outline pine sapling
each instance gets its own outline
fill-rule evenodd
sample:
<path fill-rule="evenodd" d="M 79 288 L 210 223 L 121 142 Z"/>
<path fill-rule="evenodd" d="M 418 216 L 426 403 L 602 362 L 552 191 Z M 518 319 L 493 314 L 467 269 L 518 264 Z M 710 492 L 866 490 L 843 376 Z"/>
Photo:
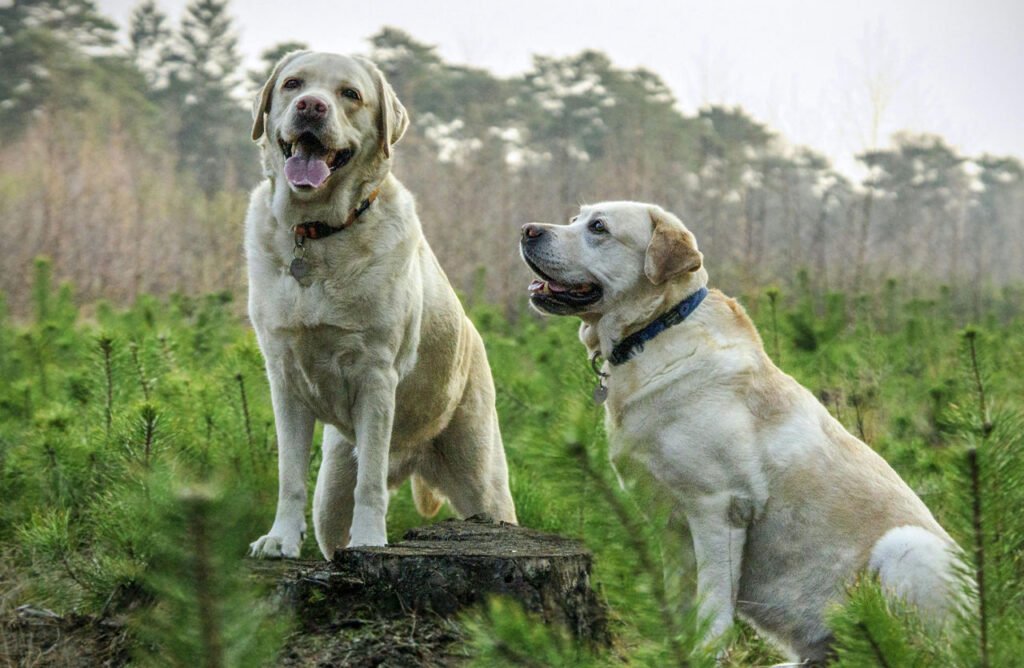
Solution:
<path fill-rule="evenodd" d="M 157 422 L 158 418 L 156 409 L 150 404 L 146 402 L 141 409 L 140 413 L 142 420 L 144 431 L 144 439 L 143 443 L 144 449 L 144 465 L 149 469 L 152 455 Z"/>
<path fill-rule="evenodd" d="M 102 336 L 98 341 L 99 348 L 103 359 L 103 364 L 105 384 L 105 428 L 106 442 L 110 443 L 112 425 L 113 409 L 113 382 L 112 363 L 113 341 L 110 337 Z"/>
<path fill-rule="evenodd" d="M 285 630 L 280 610 L 269 601 L 265 592 L 248 578 L 240 563 L 253 516 L 252 501 L 236 494 L 225 494 L 210 484 L 181 484 L 175 475 L 154 468 L 147 484 L 153 542 L 144 580 L 154 600 L 136 613 L 136 629 L 140 642 L 135 648 L 142 662 L 210 668 L 239 665 L 273 665 Z"/>
<path fill-rule="evenodd" d="M 235 374 L 235 378 L 239 386 L 240 398 L 249 449 L 252 457 L 254 457 L 254 445 L 248 401 L 245 386 L 243 373 L 239 372 Z"/>
<path fill-rule="evenodd" d="M 979 638 L 980 659 L 982 668 L 989 668 L 989 652 L 988 631 L 989 625 L 985 579 L 985 537 L 982 521 L 983 514 L 981 483 L 981 474 L 978 449 L 973 447 L 967 452 L 972 505 L 971 520 L 974 544 L 975 562 L 975 578 L 978 590 Z M 978 332 L 975 327 L 967 327 L 964 332 L 964 337 L 967 342 L 974 386 L 977 396 L 983 446 L 992 432 L 993 426 L 989 416 L 984 385 L 982 381 L 978 360 L 976 343 Z"/>
<path fill-rule="evenodd" d="M 208 493 L 194 489 L 181 492 L 180 499 L 185 509 L 188 536 L 191 544 L 192 564 L 192 571 L 200 634 L 202 665 L 208 668 L 220 668 L 223 664 L 223 650 L 219 625 L 219 618 L 213 593 L 214 588 L 209 531 L 210 497 Z"/>
<path fill-rule="evenodd" d="M 972 327 L 965 328 L 964 336 L 967 342 L 970 356 L 972 374 L 974 381 L 979 404 L 979 414 L 982 421 L 982 436 L 987 439 L 993 428 L 993 423 L 991 422 L 986 401 L 985 391 L 980 372 L 977 355 L 976 342 L 978 331 Z"/>
<path fill-rule="evenodd" d="M 777 312 L 777 303 L 781 293 L 777 287 L 769 287 L 766 292 L 769 300 L 771 316 L 774 359 L 775 365 L 782 365 L 781 352 L 779 340 Z"/>
<path fill-rule="evenodd" d="M 677 624 L 676 615 L 665 588 L 664 573 L 656 564 L 656 559 L 649 543 L 644 538 L 645 533 L 644 528 L 636 519 L 616 492 L 594 467 L 584 446 L 580 442 L 570 445 L 569 454 L 577 460 L 580 469 L 586 477 L 593 482 L 600 495 L 612 510 L 616 518 L 626 530 L 634 553 L 637 557 L 641 571 L 649 575 L 652 585 L 652 592 L 661 617 L 662 623 L 668 635 L 669 644 L 676 660 L 675 665 L 682 667 L 689 666 L 687 654 L 679 640 L 681 634 Z"/>
<path fill-rule="evenodd" d="M 865 433 L 864 416 L 862 410 L 862 396 L 857 392 L 853 392 L 849 398 L 850 404 L 854 407 L 855 413 L 855 420 L 860 440 L 866 442 L 867 440 Z"/>
<path fill-rule="evenodd" d="M 144 398 L 146 402 L 150 402 L 150 388 L 145 371 L 139 356 L 139 344 L 135 341 L 129 342 L 129 348 Z"/>
<path fill-rule="evenodd" d="M 979 641 L 980 659 L 982 668 L 988 668 L 989 664 L 988 647 L 988 618 L 986 600 L 985 577 L 985 543 L 982 522 L 982 500 L 980 480 L 980 468 L 978 460 L 978 452 L 976 448 L 971 448 L 968 452 L 968 464 L 971 483 L 972 513 L 972 523 L 975 559 L 975 577 L 978 591 Z"/>

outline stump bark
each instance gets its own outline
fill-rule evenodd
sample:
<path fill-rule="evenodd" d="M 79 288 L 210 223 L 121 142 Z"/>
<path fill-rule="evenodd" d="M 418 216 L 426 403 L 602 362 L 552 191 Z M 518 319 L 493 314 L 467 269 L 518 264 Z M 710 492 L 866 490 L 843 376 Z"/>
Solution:
<path fill-rule="evenodd" d="M 340 626 L 354 618 L 396 618 L 426 612 L 446 619 L 497 594 L 513 598 L 548 623 L 560 623 L 581 639 L 599 643 L 609 642 L 605 606 L 590 586 L 592 555 L 576 540 L 474 516 L 468 520 L 448 520 L 408 531 L 401 542 L 380 548 L 357 548 L 338 551 L 331 562 L 259 562 L 252 567 L 259 577 L 278 577 L 277 592 L 280 601 L 294 608 L 303 628 Z"/>
<path fill-rule="evenodd" d="M 333 561 L 246 561 L 255 580 L 270 587 L 278 604 L 293 609 L 298 623 L 274 664 L 287 667 L 341 665 L 351 668 L 406 666 L 447 667 L 463 663 L 466 657 L 459 648 L 464 633 L 453 617 L 493 595 L 510 596 L 548 623 L 564 625 L 579 638 L 601 645 L 610 642 L 604 604 L 590 587 L 591 554 L 578 542 L 550 534 L 475 517 L 466 521 L 449 520 L 408 531 L 401 542 L 382 548 L 362 548 L 339 551 Z M 17 663 L 66 666 L 125 665 L 129 660 L 132 641 L 123 621 L 62 615 L 24 605 L 12 616 L 0 619 L 0 633 L 6 644 L 0 648 L 0 660 L 6 653 Z"/>

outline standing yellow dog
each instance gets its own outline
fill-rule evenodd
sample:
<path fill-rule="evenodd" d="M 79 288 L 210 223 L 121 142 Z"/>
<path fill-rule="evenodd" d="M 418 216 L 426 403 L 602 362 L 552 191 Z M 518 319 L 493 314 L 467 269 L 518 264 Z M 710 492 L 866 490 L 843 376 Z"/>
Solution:
<path fill-rule="evenodd" d="M 320 550 L 328 560 L 341 547 L 385 544 L 388 489 L 411 476 L 417 508 L 425 515 L 435 514 L 445 496 L 462 516 L 483 513 L 502 521 L 515 522 L 490 370 L 482 341 L 466 315 L 422 233 L 412 196 L 391 172 L 392 148 L 408 126 L 407 114 L 380 70 L 367 60 L 306 51 L 289 54 L 278 63 L 255 103 L 252 138 L 260 143 L 266 179 L 252 194 L 246 225 L 245 245 L 249 278 L 249 311 L 266 364 L 275 418 L 279 458 L 279 501 L 271 531 L 251 544 L 251 553 L 262 558 L 298 557 L 305 529 L 306 483 L 315 420 L 324 422 L 323 455 L 313 502 L 314 529 Z"/>

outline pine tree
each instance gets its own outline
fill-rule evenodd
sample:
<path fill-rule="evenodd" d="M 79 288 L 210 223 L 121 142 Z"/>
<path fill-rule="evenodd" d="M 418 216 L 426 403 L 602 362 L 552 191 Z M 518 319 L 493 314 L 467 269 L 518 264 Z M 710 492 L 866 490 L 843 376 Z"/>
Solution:
<path fill-rule="evenodd" d="M 239 183 L 239 170 L 251 168 L 253 155 L 245 130 L 249 121 L 247 112 L 238 98 L 240 57 L 231 17 L 228 13 L 228 0 L 193 0 L 186 8 L 169 62 L 170 80 L 167 89 L 171 106 L 177 111 L 179 124 L 176 137 L 181 167 L 194 174 L 200 186 L 209 194 Z"/>
<path fill-rule="evenodd" d="M 91 66 L 88 57 L 107 54 L 115 42 L 115 25 L 99 14 L 92 0 L 15 0 L 12 4 L 0 3 L 0 128 L 10 132 L 21 131 L 26 116 L 48 106 L 73 106 L 79 99 L 83 85 L 83 72 Z"/>
<path fill-rule="evenodd" d="M 151 91 L 163 90 L 169 83 L 168 60 L 171 56 L 171 41 L 172 32 L 167 23 L 167 16 L 159 8 L 154 0 L 146 0 L 135 7 L 129 19 L 129 27 L 130 53 L 134 64 L 145 77 Z"/>
<path fill-rule="evenodd" d="M 951 478 L 948 482 L 951 532 L 963 549 L 964 589 L 956 620 L 940 633 L 921 624 L 910 607 L 884 594 L 876 582 L 862 581 L 851 590 L 848 605 L 832 614 L 831 625 L 837 636 L 838 666 L 857 668 L 864 666 L 961 666 L 965 668 L 1019 665 L 1024 647 L 1024 592 L 1019 585 L 1024 579 L 1024 523 L 1019 509 L 1024 505 L 1024 414 L 1003 407 L 986 394 L 983 333 L 972 327 L 963 333 L 964 352 L 963 401 L 949 404 L 948 417 L 961 446 L 951 451 Z"/>
<path fill-rule="evenodd" d="M 218 492 L 209 485 L 182 486 L 171 479 L 155 476 L 151 478 L 144 502 L 153 505 L 152 527 L 156 539 L 144 582 L 156 600 L 136 616 L 136 629 L 143 642 L 135 646 L 138 657 L 145 664 L 207 667 L 273 664 L 285 630 L 280 614 L 247 577 L 239 562 L 247 536 L 239 522 L 249 511 L 238 499 Z"/>

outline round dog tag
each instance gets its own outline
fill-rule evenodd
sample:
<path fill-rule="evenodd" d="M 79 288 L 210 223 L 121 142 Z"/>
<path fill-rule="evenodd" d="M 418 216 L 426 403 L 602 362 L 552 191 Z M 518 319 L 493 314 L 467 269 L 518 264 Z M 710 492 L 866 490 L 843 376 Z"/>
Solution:
<path fill-rule="evenodd" d="M 302 280 L 308 276 L 310 272 L 310 264 L 302 258 L 294 258 L 290 264 L 289 270 L 292 276 L 302 284 Z"/>
<path fill-rule="evenodd" d="M 594 388 L 593 395 L 593 399 L 596 405 L 600 405 L 604 403 L 607 398 L 608 394 L 608 389 L 604 384 L 599 384 Z"/>

